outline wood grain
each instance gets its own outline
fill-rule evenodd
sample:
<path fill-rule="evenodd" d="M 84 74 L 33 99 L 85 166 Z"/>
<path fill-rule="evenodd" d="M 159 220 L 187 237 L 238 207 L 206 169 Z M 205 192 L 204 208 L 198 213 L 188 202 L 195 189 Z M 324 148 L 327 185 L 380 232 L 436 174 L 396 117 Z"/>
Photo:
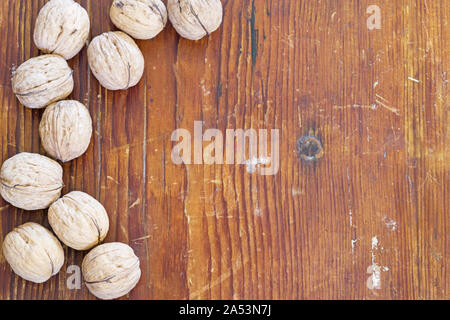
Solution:
<path fill-rule="evenodd" d="M 64 166 L 65 193 L 78 189 L 96 196 L 105 206 L 112 222 L 107 241 L 120 241 L 130 244 L 141 258 L 142 278 L 138 286 L 126 299 L 449 299 L 448 254 L 449 250 L 450 152 L 448 81 L 450 46 L 450 6 L 448 0 L 325 0 L 321 1 L 257 0 L 224 0 L 224 24 L 218 31 L 197 43 L 179 38 L 170 25 L 155 40 L 137 41 L 146 59 L 145 75 L 139 85 L 127 91 L 111 92 L 101 88 L 88 69 L 86 49 L 70 61 L 77 84 L 71 97 L 87 104 L 93 117 L 95 134 L 86 155 Z M 0 2 L 0 162 L 22 151 L 43 153 L 37 129 L 42 111 L 24 109 L 13 96 L 10 79 L 11 69 L 39 53 L 32 40 L 35 17 L 45 1 L 15 0 Z M 182 127 L 193 133 L 194 121 L 205 121 L 204 128 L 231 129 L 280 129 L 280 171 L 274 177 L 248 173 L 244 165 L 175 165 L 171 159 L 171 132 Z M 16 277 L 0 254 L 0 299 L 94 299 L 83 284 L 81 290 L 67 290 L 68 265 L 81 265 L 84 254 L 65 248 L 66 263 L 60 274 L 41 286 Z M 46 212 L 21 212 L 0 199 L 0 242 L 14 227 L 31 220 L 48 226 Z M 108 17 L 110 1 L 81 0 L 92 19 L 92 36 L 114 29 Z M 324 156 L 313 164 L 300 160 L 296 152 L 298 138 L 311 134 L 322 140 Z M 379 5 L 382 17 L 381 30 L 368 31 L 366 10 L 369 5 Z M 367 282 L 373 271 L 372 264 L 380 267 L 380 288 L 368 289 Z"/>

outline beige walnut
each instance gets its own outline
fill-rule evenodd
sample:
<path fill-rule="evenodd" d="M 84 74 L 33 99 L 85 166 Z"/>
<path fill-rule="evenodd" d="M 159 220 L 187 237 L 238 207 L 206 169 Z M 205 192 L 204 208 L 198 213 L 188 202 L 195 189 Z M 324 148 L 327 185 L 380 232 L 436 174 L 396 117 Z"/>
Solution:
<path fill-rule="evenodd" d="M 37 47 L 45 53 L 52 53 L 60 55 L 68 60 L 74 57 L 84 46 L 89 35 L 90 29 L 90 22 L 88 13 L 83 7 L 73 0 L 51 0 L 41 9 L 36 21 L 34 35 L 34 41 Z"/>
<path fill-rule="evenodd" d="M 63 243 L 76 250 L 88 250 L 102 242 L 106 236 L 109 229 L 109 219 L 106 211 L 102 204 L 88 194 L 81 192 L 75 191 L 66 195 L 51 205 L 48 211 L 48 216 L 49 222 L 54 232 Z"/>
<path fill-rule="evenodd" d="M 223 17 L 223 7 L 220 0 L 168 0 L 167 7 L 170 21 L 179 34 L 183 37 L 192 40 L 198 40 L 215 31 L 220 27 Z"/>
<path fill-rule="evenodd" d="M 154 38 L 163 30 L 167 22 L 167 11 L 164 3 L 160 0 L 114 0 L 110 10 L 110 16 L 112 21 L 117 28 L 125 32 L 134 38 L 145 40 Z"/>
<path fill-rule="evenodd" d="M 63 162 L 68 162 L 84 154 L 90 144 L 92 133 L 92 120 L 89 111 L 84 105 L 77 101 L 69 100 L 64 100 L 52 104 L 46 108 L 42 117 L 39 128 L 40 137 L 44 148 L 50 156 Z"/>
<path fill-rule="evenodd" d="M 123 32 L 117 31 L 115 32 L 106 32 L 94 38 L 91 42 L 88 49 L 88 59 L 90 68 L 102 86 L 110 90 L 125 90 L 136 85 L 140 80 L 144 71 L 144 58 L 141 51 L 132 38 Z"/>
<path fill-rule="evenodd" d="M 83 260 L 82 267 L 83 276 L 89 291 L 97 297 L 104 300 L 117 299 L 127 294 L 136 286 L 139 281 L 141 274 L 139 258 L 134 253 L 133 249 L 127 245 L 122 243 L 108 243 L 99 246 L 90 251 Z"/>
<path fill-rule="evenodd" d="M 4 257 L 16 274 L 26 280 L 38 283 L 44 283 L 59 272 L 64 262 L 64 252 L 60 243 L 57 239 L 50 231 L 38 224 L 34 223 L 27 223 L 16 228 L 5 237 L 2 247 Z"/>
<path fill-rule="evenodd" d="M 16 207 L 26 210 L 39 210 L 48 208 L 51 204 L 59 198 L 63 185 L 62 176 L 63 178 L 63 169 L 57 162 L 44 156 L 38 154 L 24 153 L 20 153 L 5 161 L 2 166 L 0 172 L 0 193 L 4 200 Z"/>
<path fill-rule="evenodd" d="M 74 83 L 72 73 L 73 73 L 66 61 L 61 57 L 57 55 L 43 55 L 28 60 L 21 65 L 13 72 L 12 83 L 12 87 L 13 91 L 19 100 L 24 106 L 35 109 L 40 109 L 56 101 L 64 99 L 72 93 Z"/>

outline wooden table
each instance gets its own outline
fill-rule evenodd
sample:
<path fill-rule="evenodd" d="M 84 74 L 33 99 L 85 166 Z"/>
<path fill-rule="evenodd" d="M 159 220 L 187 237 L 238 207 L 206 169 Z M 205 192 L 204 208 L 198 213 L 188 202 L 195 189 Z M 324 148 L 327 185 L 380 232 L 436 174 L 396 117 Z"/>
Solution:
<path fill-rule="evenodd" d="M 86 48 L 69 63 L 74 70 L 75 89 L 71 97 L 88 105 L 94 121 L 93 142 L 84 156 L 64 166 L 65 191 L 82 190 L 101 200 L 110 215 L 111 227 L 107 240 L 129 243 L 141 259 L 142 279 L 128 299 L 450 299 L 448 270 L 450 187 L 449 79 L 450 61 L 450 2 L 446 0 L 334 0 L 318 1 L 276 0 L 224 0 L 224 25 L 209 37 L 197 42 L 180 39 L 170 24 L 155 40 L 137 42 L 146 58 L 145 74 L 139 85 L 127 91 L 111 92 L 103 89 L 88 70 Z M 0 2 L 0 162 L 22 151 L 44 153 L 37 130 L 42 111 L 26 109 L 18 103 L 11 89 L 10 70 L 39 53 L 32 38 L 36 15 L 46 1 L 13 0 Z M 252 171 L 252 165 L 175 165 L 171 156 L 175 143 L 170 140 L 175 129 L 186 129 L 193 135 L 195 121 L 204 121 L 204 129 L 213 128 L 225 133 L 227 129 L 280 129 L 280 169 L 276 175 L 264 176 Z M 83 284 L 80 290 L 70 290 L 66 284 L 76 267 L 81 265 L 84 253 L 65 248 L 66 262 L 60 274 L 41 286 L 16 277 L 0 255 L 0 299 L 94 299 Z M 0 242 L 17 225 L 30 221 L 48 225 L 45 211 L 25 213 L 0 200 Z M 81 0 L 92 19 L 92 36 L 114 29 L 108 15 L 110 1 Z M 299 138 L 313 136 L 313 142 L 300 148 L 303 158 L 318 156 L 316 160 L 302 160 L 296 148 Z M 377 25 L 377 6 L 380 10 L 381 25 Z"/>

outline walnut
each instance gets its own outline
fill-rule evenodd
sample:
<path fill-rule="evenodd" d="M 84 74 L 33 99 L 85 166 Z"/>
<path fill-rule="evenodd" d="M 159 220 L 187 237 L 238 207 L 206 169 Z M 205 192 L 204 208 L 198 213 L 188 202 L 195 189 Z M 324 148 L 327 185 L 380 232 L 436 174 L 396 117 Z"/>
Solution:
<path fill-rule="evenodd" d="M 218 29 L 222 22 L 223 16 L 223 8 L 220 0 L 168 0 L 167 7 L 170 21 L 178 33 L 183 37 L 192 40 L 198 40 L 210 34 Z"/>
<path fill-rule="evenodd" d="M 102 86 L 110 90 L 125 90 L 136 85 L 140 80 L 144 71 L 144 58 L 139 48 L 131 37 L 120 31 L 114 32 L 107 32 L 94 38 L 91 42 L 88 49 L 88 58 L 90 67 L 94 75 L 99 81 Z"/>
<path fill-rule="evenodd" d="M 63 185 L 62 177 L 63 175 L 63 169 L 57 162 L 39 154 L 20 153 L 5 161 L 2 166 L 0 172 L 0 193 L 4 200 L 16 207 L 26 210 L 39 210 L 48 208 L 51 204 L 59 198 Z"/>
<path fill-rule="evenodd" d="M 89 35 L 90 29 L 90 22 L 88 13 L 82 6 L 72 0 L 51 0 L 41 9 L 37 18 L 34 33 L 34 41 L 37 47 L 45 53 L 52 53 L 60 55 L 67 60 L 73 58 L 84 46 Z"/>
<path fill-rule="evenodd" d="M 109 221 L 107 213 L 104 207 L 95 199 L 86 193 L 75 191 L 66 195 L 51 205 L 48 211 L 48 216 L 49 222 L 54 232 L 63 243 L 76 250 L 87 250 L 102 242 L 106 236 L 109 228 Z"/>
<path fill-rule="evenodd" d="M 82 267 L 83 276 L 89 291 L 97 297 L 104 300 L 117 299 L 129 293 L 137 284 L 140 278 L 141 274 L 139 258 L 134 253 L 133 249 L 127 245 L 122 243 L 108 243 L 99 246 L 90 251 L 83 260 Z"/>
<path fill-rule="evenodd" d="M 112 21 L 117 28 L 125 32 L 134 38 L 137 39 L 147 40 L 155 37 L 163 30 L 167 22 L 167 11 L 164 3 L 160 0 L 114 0 L 110 10 L 110 16 Z"/>
<path fill-rule="evenodd" d="M 27 223 L 16 228 L 5 237 L 2 248 L 4 257 L 16 274 L 26 280 L 38 283 L 44 283 L 59 272 L 64 262 L 64 252 L 60 243 L 57 239 L 50 231 L 38 224 L 34 223 Z"/>
<path fill-rule="evenodd" d="M 73 80 L 72 71 L 65 60 L 61 57 L 57 55 L 45 55 L 32 58 L 20 65 L 13 74 L 12 83 L 12 89 L 21 103 L 27 107 L 37 109 L 45 107 L 53 102 L 63 99 L 70 95 L 73 89 L 74 84 Z"/>
<path fill-rule="evenodd" d="M 52 104 L 46 108 L 40 123 L 39 130 L 40 135 L 43 146 L 49 155 L 63 162 L 68 162 L 84 154 L 90 144 L 92 133 L 92 120 L 88 110 L 81 102 L 65 100 Z"/>

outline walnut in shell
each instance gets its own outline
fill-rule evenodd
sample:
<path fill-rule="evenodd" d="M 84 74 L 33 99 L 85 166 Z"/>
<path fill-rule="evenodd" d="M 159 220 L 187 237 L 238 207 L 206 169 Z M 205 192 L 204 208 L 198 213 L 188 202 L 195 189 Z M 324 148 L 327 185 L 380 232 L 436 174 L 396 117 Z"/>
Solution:
<path fill-rule="evenodd" d="M 112 21 L 117 28 L 125 32 L 134 38 L 145 40 L 153 38 L 159 34 L 164 28 L 167 22 L 167 11 L 164 3 L 160 0 L 114 0 L 110 10 L 110 16 Z"/>
<path fill-rule="evenodd" d="M 120 31 L 114 32 L 107 32 L 94 38 L 91 42 L 88 49 L 88 59 L 90 68 L 102 86 L 110 90 L 125 90 L 136 85 L 140 80 L 144 71 L 144 58 L 139 48 L 131 37 Z"/>
<path fill-rule="evenodd" d="M 109 229 L 109 221 L 107 213 L 104 207 L 95 199 L 86 193 L 75 191 L 66 195 L 51 205 L 48 211 L 48 216 L 49 222 L 54 232 L 63 243 L 76 250 L 87 250 L 102 242 L 106 236 Z"/>
<path fill-rule="evenodd" d="M 89 291 L 97 297 L 104 300 L 110 300 L 119 298 L 127 294 L 136 286 L 139 281 L 141 274 L 139 258 L 134 253 L 133 249 L 127 245 L 122 243 L 108 243 L 99 246 L 90 251 L 83 260 L 82 267 L 83 276 Z"/>
<path fill-rule="evenodd" d="M 26 280 L 38 283 L 44 283 L 59 272 L 64 262 L 64 252 L 60 243 L 57 239 L 50 231 L 38 224 L 34 223 L 27 223 L 16 228 L 5 237 L 2 248 L 4 257 L 16 274 Z"/>
<path fill-rule="evenodd" d="M 183 37 L 192 40 L 198 40 L 215 31 L 220 27 L 223 17 L 223 8 L 220 0 L 168 0 L 167 7 L 170 21 L 179 34 Z"/>
<path fill-rule="evenodd" d="M 26 210 L 39 210 L 48 208 L 51 204 L 59 198 L 63 187 L 63 169 L 56 161 L 38 154 L 24 153 L 20 153 L 5 161 L 2 166 L 0 172 L 0 193 L 4 200 L 16 207 Z"/>
<path fill-rule="evenodd" d="M 74 84 L 72 71 L 66 61 L 61 57 L 57 55 L 43 55 L 38 57 L 32 58 L 22 64 L 13 72 L 12 83 L 12 88 L 17 97 L 22 104 L 27 107 L 37 109 L 45 107 L 53 102 L 63 99 L 70 95 L 73 89 Z"/>
<path fill-rule="evenodd" d="M 84 105 L 77 101 L 69 100 L 65 100 L 54 103 L 47 107 L 40 122 L 39 131 L 43 146 L 49 155 L 63 162 L 68 162 L 84 154 L 90 144 L 92 133 L 92 120 L 88 110 Z"/>
<path fill-rule="evenodd" d="M 34 41 L 37 47 L 45 53 L 52 53 L 60 55 L 68 60 L 74 57 L 84 46 L 88 37 L 90 29 L 90 20 L 87 12 L 83 7 L 73 0 L 51 0 L 41 9 L 37 18 L 34 33 Z"/>

